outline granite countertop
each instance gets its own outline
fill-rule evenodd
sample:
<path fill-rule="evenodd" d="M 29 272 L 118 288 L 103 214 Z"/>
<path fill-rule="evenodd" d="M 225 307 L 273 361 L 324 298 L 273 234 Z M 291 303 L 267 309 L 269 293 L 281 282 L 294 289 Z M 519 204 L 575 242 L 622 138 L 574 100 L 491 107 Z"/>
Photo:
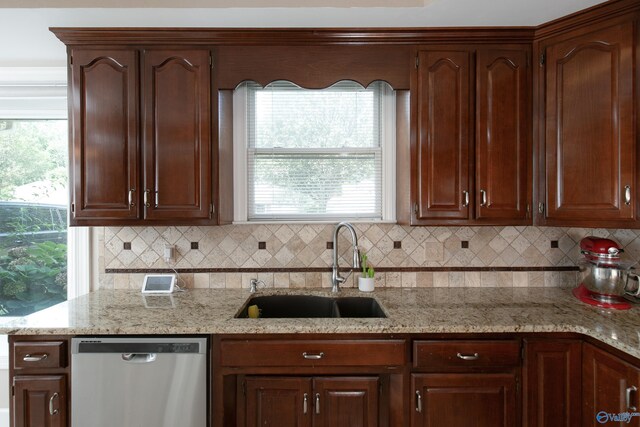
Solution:
<path fill-rule="evenodd" d="M 585 334 L 640 359 L 640 306 L 627 311 L 608 311 L 589 306 L 575 299 L 568 288 L 385 288 L 366 295 L 355 289 L 342 289 L 340 296 L 374 296 L 387 314 L 387 319 L 235 319 L 234 317 L 250 296 L 247 290 L 235 289 L 214 290 L 198 289 L 166 296 L 143 297 L 138 290 L 100 290 L 57 305 L 19 320 L 0 322 L 0 333 L 32 335 L 184 334 L 261 333 L 502 333 L 525 332 L 569 332 Z M 275 294 L 301 294 L 333 296 L 327 289 L 274 289 L 259 292 L 255 295 Z"/>

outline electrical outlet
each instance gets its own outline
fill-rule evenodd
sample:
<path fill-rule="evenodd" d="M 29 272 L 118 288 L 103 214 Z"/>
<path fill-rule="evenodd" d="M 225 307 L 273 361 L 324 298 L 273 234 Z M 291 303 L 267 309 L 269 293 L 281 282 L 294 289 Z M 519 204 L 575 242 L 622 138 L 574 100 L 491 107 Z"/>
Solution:
<path fill-rule="evenodd" d="M 167 263 L 175 261 L 175 245 L 165 245 L 163 253 L 163 257 L 165 261 Z"/>

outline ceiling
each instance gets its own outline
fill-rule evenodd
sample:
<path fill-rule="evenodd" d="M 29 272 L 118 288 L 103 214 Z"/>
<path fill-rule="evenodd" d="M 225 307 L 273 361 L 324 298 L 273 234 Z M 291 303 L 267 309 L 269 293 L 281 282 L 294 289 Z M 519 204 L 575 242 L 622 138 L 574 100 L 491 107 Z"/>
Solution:
<path fill-rule="evenodd" d="M 301 27 L 439 27 L 462 26 L 535 26 L 603 2 L 601 0 L 357 0 L 100 0 L 0 0 L 0 13 L 2 20 L 0 31 L 0 67 L 65 66 L 66 48 L 48 31 L 49 27 Z M 181 7 L 170 7 L 177 4 Z"/>

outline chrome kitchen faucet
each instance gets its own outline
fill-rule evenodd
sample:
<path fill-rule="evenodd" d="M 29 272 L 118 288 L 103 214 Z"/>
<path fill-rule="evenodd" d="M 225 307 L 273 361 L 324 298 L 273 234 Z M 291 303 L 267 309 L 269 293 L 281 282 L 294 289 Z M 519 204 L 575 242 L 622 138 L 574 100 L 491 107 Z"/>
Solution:
<path fill-rule="evenodd" d="M 332 280 L 332 292 L 336 293 L 340 291 L 340 283 L 344 282 L 351 272 L 345 277 L 340 276 L 339 269 L 339 263 L 338 259 L 339 255 L 338 246 L 338 240 L 339 232 L 342 227 L 346 227 L 349 231 L 351 235 L 353 248 L 353 263 L 352 268 L 360 268 L 360 254 L 358 248 L 358 242 L 356 232 L 353 226 L 347 222 L 340 222 L 335 228 L 333 238 L 333 257 Z"/>

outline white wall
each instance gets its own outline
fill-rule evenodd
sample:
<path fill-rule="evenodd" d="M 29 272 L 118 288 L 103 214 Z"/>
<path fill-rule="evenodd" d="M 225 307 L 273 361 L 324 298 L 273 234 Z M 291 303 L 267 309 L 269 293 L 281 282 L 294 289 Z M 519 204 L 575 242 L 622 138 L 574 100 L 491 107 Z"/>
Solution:
<path fill-rule="evenodd" d="M 101 9 L 97 8 L 85 9 L 64 8 L 48 9 L 4 9 L 0 0 L 0 38 L 3 42 L 0 52 L 0 66 L 64 66 L 66 61 L 64 45 L 49 32 L 48 27 L 88 27 L 92 26 L 113 27 L 291 27 L 435 27 L 458 26 L 526 26 L 537 25 L 602 2 L 602 0 L 444 0 L 422 1 L 423 7 L 396 7 L 396 2 L 386 1 L 395 7 L 372 7 L 333 8 L 329 7 L 263 8 L 250 7 L 193 9 L 179 8 L 163 9 L 153 8 Z"/>

